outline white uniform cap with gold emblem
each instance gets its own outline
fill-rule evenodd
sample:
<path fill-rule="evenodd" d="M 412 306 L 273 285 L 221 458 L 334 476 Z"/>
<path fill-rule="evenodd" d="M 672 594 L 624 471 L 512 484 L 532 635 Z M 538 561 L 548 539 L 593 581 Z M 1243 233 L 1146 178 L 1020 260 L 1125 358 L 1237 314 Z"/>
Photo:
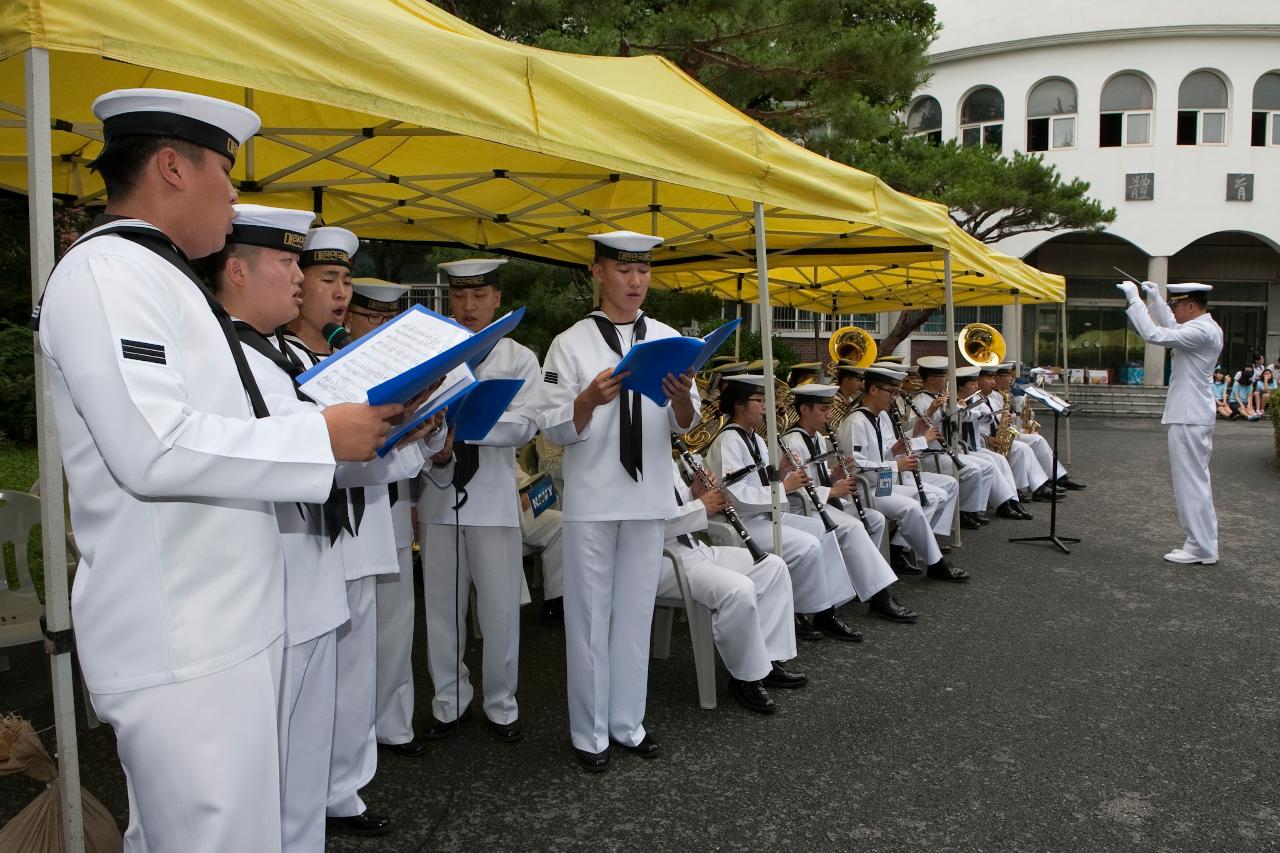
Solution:
<path fill-rule="evenodd" d="M 902 372 L 905 377 L 904 366 L 898 362 L 888 361 L 882 359 L 873 363 L 868 369 L 872 368 L 889 370 L 897 372 Z"/>
<path fill-rule="evenodd" d="M 877 363 L 887 363 L 901 366 L 905 360 L 903 356 L 890 354 L 883 354 L 879 356 Z"/>
<path fill-rule="evenodd" d="M 299 261 L 300 266 L 304 268 L 311 266 L 334 264 L 351 268 L 351 259 L 359 249 L 359 239 L 352 231 L 336 226 L 321 226 L 310 230 L 307 234 L 303 254 Z"/>
<path fill-rule="evenodd" d="M 228 243 L 256 246 L 301 254 L 304 248 L 307 232 L 315 217 L 312 212 L 270 207 L 253 204 L 236 204 L 231 233 L 227 239 Z"/>
<path fill-rule="evenodd" d="M 663 242 L 663 238 L 630 231 L 615 231 L 607 233 L 588 235 L 591 240 L 595 242 L 597 255 L 625 263 L 651 263 L 651 250 Z"/>
<path fill-rule="evenodd" d="M 745 373 L 749 370 L 749 363 L 744 361 L 738 362 L 723 363 L 710 368 L 707 372 L 716 375 L 726 378 L 733 375 Z"/>
<path fill-rule="evenodd" d="M 906 378 L 907 373 L 901 370 L 895 369 L 896 365 L 885 365 L 877 363 L 870 366 L 865 369 L 865 375 L 868 380 L 875 379 L 885 379 L 900 382 Z"/>
<path fill-rule="evenodd" d="M 955 374 L 958 379 L 964 379 L 976 377 L 980 372 L 980 367 L 973 365 L 964 365 L 956 368 Z"/>
<path fill-rule="evenodd" d="M 410 289 L 408 285 L 398 284 L 371 277 L 361 277 L 352 280 L 353 290 L 351 304 L 374 311 L 387 313 L 399 311 L 399 300 L 408 294 Z"/>
<path fill-rule="evenodd" d="M 437 266 L 445 272 L 449 279 L 449 287 L 461 289 L 486 286 L 490 285 L 498 287 L 497 269 L 508 261 L 504 258 L 491 258 L 489 259 L 469 259 L 442 263 Z"/>
<path fill-rule="evenodd" d="M 1008 362 L 1004 363 L 1001 363 L 995 366 L 997 374 L 1010 373 L 1016 372 L 1018 364 L 1014 362 Z"/>
<path fill-rule="evenodd" d="M 746 389 L 755 388 L 764 389 L 766 378 L 762 375 L 758 374 L 740 374 L 726 377 L 726 381 L 740 389 Z"/>
<path fill-rule="evenodd" d="M 810 383 L 792 389 L 792 394 L 796 404 L 805 403 L 816 403 L 831 402 L 839 390 L 837 386 L 824 384 Z"/>
<path fill-rule="evenodd" d="M 1212 285 L 1197 283 L 1182 283 L 1166 285 L 1168 303 L 1173 303 L 1190 298 L 1195 293 L 1197 301 L 1207 301 L 1208 292 L 1212 290 Z"/>
<path fill-rule="evenodd" d="M 115 89 L 96 98 L 92 106 L 93 115 L 103 122 L 104 145 L 98 161 L 113 150 L 113 141 L 132 136 L 156 136 L 180 139 L 217 152 L 234 162 L 240 145 L 260 129 L 261 121 L 258 115 L 248 108 L 228 101 L 180 91 L 147 88 Z"/>
<path fill-rule="evenodd" d="M 922 376 L 926 374 L 946 372 L 950 364 L 950 360 L 945 356 L 925 356 L 918 359 L 916 363 L 915 368 Z"/>

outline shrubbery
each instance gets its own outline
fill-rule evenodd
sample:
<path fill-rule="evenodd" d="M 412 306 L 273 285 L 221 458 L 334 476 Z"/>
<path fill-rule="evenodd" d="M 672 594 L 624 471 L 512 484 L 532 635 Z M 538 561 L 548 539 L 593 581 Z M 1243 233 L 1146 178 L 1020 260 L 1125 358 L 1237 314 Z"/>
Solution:
<path fill-rule="evenodd" d="M 0 436 L 19 444 L 27 444 L 36 441 L 36 409 L 33 354 L 34 336 L 29 329 L 6 320 L 0 320 Z"/>

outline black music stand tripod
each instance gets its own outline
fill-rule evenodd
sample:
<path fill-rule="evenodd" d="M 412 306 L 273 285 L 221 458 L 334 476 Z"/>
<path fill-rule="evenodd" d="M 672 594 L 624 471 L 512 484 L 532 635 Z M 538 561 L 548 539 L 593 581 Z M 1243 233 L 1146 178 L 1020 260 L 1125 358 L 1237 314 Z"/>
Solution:
<path fill-rule="evenodd" d="M 1079 543 L 1081 539 L 1059 535 L 1056 528 L 1058 497 L 1058 489 L 1056 485 L 1058 462 L 1058 443 L 1060 419 L 1069 416 L 1071 412 L 1070 406 L 1060 408 L 1051 401 L 1045 400 L 1054 414 L 1054 434 L 1052 448 L 1052 469 L 1049 482 L 1053 485 L 1051 504 L 1050 527 L 1048 535 L 1031 537 L 1009 538 L 1009 542 L 1027 543 L 1050 542 L 1065 554 L 1071 553 L 1064 543 Z"/>

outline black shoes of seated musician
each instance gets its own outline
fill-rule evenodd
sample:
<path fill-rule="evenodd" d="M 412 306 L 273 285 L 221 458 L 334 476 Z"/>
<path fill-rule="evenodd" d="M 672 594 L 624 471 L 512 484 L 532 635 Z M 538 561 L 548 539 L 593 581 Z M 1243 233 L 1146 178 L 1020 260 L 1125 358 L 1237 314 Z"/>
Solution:
<path fill-rule="evenodd" d="M 583 770 L 590 773 L 600 773 L 605 772 L 608 768 L 610 757 L 610 752 L 608 748 L 597 753 L 593 753 L 583 750 L 575 748 L 575 752 L 579 762 Z"/>
<path fill-rule="evenodd" d="M 1068 475 L 1064 475 L 1056 480 L 1056 485 L 1065 489 L 1074 491 L 1086 489 L 1086 485 L 1073 480 Z"/>
<path fill-rule="evenodd" d="M 632 753 L 644 759 L 652 759 L 658 757 L 661 752 L 660 745 L 654 740 L 650 734 L 647 733 L 639 744 L 632 746 L 620 743 L 611 739 L 611 743 L 616 746 Z"/>
<path fill-rule="evenodd" d="M 1010 499 L 996 508 L 996 514 L 1002 518 L 1017 520 L 1029 520 L 1034 517 L 1024 509 L 1016 500 Z"/>
<path fill-rule="evenodd" d="M 431 726 L 424 731 L 422 736 L 427 740 L 439 740 L 453 735 L 457 730 L 460 722 L 467 719 L 470 715 L 470 707 L 468 706 L 457 719 L 447 722 L 443 722 L 433 718 Z"/>
<path fill-rule="evenodd" d="M 970 581 L 970 575 L 965 571 L 951 564 L 946 557 L 942 558 L 927 568 L 927 577 L 931 579 L 961 583 Z"/>
<path fill-rule="evenodd" d="M 381 750 L 410 758 L 419 757 L 427 751 L 428 747 L 427 741 L 423 738 L 415 738 L 409 742 L 400 744 L 390 744 L 378 743 L 378 749 Z"/>
<path fill-rule="evenodd" d="M 902 623 L 915 623 L 919 617 L 918 613 L 902 605 L 887 588 L 881 590 L 872 596 L 868 603 L 871 612 L 887 620 Z"/>
<path fill-rule="evenodd" d="M 906 548 L 900 546 L 890 545 L 890 567 L 898 575 L 919 575 L 923 573 L 921 568 L 917 565 Z"/>
<path fill-rule="evenodd" d="M 391 829 L 391 819 L 386 816 L 374 813 L 369 810 L 359 815 L 344 817 L 328 817 L 326 821 L 327 828 L 331 830 L 337 830 L 347 834 L 363 837 L 372 837 L 387 834 Z"/>
<path fill-rule="evenodd" d="M 562 597 L 551 598 L 544 601 L 539 612 L 539 621 L 545 624 L 563 624 L 564 618 Z"/>
<path fill-rule="evenodd" d="M 984 525 L 976 518 L 977 513 L 962 511 L 960 513 L 960 528 L 968 530 L 979 530 Z"/>
<path fill-rule="evenodd" d="M 495 722 L 491 720 L 487 720 L 490 729 L 500 742 L 507 743 L 517 743 L 523 739 L 523 730 L 520 722 L 518 719 L 505 724 Z"/>
<path fill-rule="evenodd" d="M 844 623 L 835 612 L 834 607 L 813 615 L 813 626 L 825 634 L 835 639 L 847 642 L 862 642 L 864 638 L 863 634 Z"/>
<path fill-rule="evenodd" d="M 797 689 L 805 687 L 808 683 L 808 678 L 805 674 L 785 669 L 780 663 L 773 661 L 770 673 L 765 676 L 762 682 L 766 688 L 785 689 Z"/>
<path fill-rule="evenodd" d="M 980 525 L 985 526 L 991 524 L 991 519 L 979 511 L 972 513 L 974 518 Z"/>
<path fill-rule="evenodd" d="M 766 715 L 775 713 L 778 709 L 776 704 L 760 680 L 752 681 L 744 681 L 731 677 L 729 681 L 729 692 L 738 703 L 746 709 L 753 712 Z"/>
<path fill-rule="evenodd" d="M 795 618 L 795 632 L 797 640 L 808 641 L 821 641 L 824 637 L 823 632 L 815 627 L 802 615 L 796 613 Z"/>
<path fill-rule="evenodd" d="M 1049 502 L 1055 500 L 1055 491 L 1057 500 L 1063 499 L 1066 495 L 1066 490 L 1057 488 L 1048 482 L 1037 489 L 1032 495 L 1032 500 L 1040 502 Z"/>

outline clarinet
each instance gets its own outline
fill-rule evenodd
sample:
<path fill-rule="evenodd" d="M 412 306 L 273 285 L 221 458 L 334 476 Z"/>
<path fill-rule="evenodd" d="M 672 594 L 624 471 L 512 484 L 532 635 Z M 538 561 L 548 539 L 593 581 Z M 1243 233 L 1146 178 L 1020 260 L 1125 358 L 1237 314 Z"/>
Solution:
<path fill-rule="evenodd" d="M 896 408 L 890 407 L 887 411 L 895 436 L 898 440 L 903 441 L 910 456 L 910 445 L 906 442 Z M 922 508 L 931 506 L 924 491 L 921 477 L 918 467 L 912 470 L 920 504 Z"/>
<path fill-rule="evenodd" d="M 945 442 L 941 442 L 944 450 L 950 458 L 957 471 L 964 468 L 964 463 L 959 459 L 958 455 L 950 449 L 949 443 Z M 904 394 L 902 398 L 918 419 L 927 423 L 931 423 L 929 419 L 916 407 L 911 399 Z"/>
<path fill-rule="evenodd" d="M 825 527 L 827 532 L 832 532 L 838 527 L 827 514 L 825 509 L 811 481 L 805 488 L 806 492 Z M 804 471 L 804 465 L 794 452 L 786 446 L 784 442 L 779 441 L 780 448 L 794 469 L 798 471 Z"/>
<path fill-rule="evenodd" d="M 847 479 L 852 478 L 856 467 L 850 464 L 849 457 L 844 454 L 833 431 L 827 432 L 827 438 L 838 458 L 838 463 Z M 859 488 L 855 486 L 850 493 L 850 497 L 857 511 L 860 520 L 865 527 L 867 523 L 867 519 L 861 497 Z"/>
<path fill-rule="evenodd" d="M 755 542 L 738 515 L 733 505 L 726 497 L 726 505 L 721 511 L 751 555 L 754 563 L 758 564 L 769 556 Z M 714 490 L 718 488 L 712 481 L 704 467 L 699 463 L 683 440 L 673 436 L 673 441 L 685 465 L 707 490 Z"/>

